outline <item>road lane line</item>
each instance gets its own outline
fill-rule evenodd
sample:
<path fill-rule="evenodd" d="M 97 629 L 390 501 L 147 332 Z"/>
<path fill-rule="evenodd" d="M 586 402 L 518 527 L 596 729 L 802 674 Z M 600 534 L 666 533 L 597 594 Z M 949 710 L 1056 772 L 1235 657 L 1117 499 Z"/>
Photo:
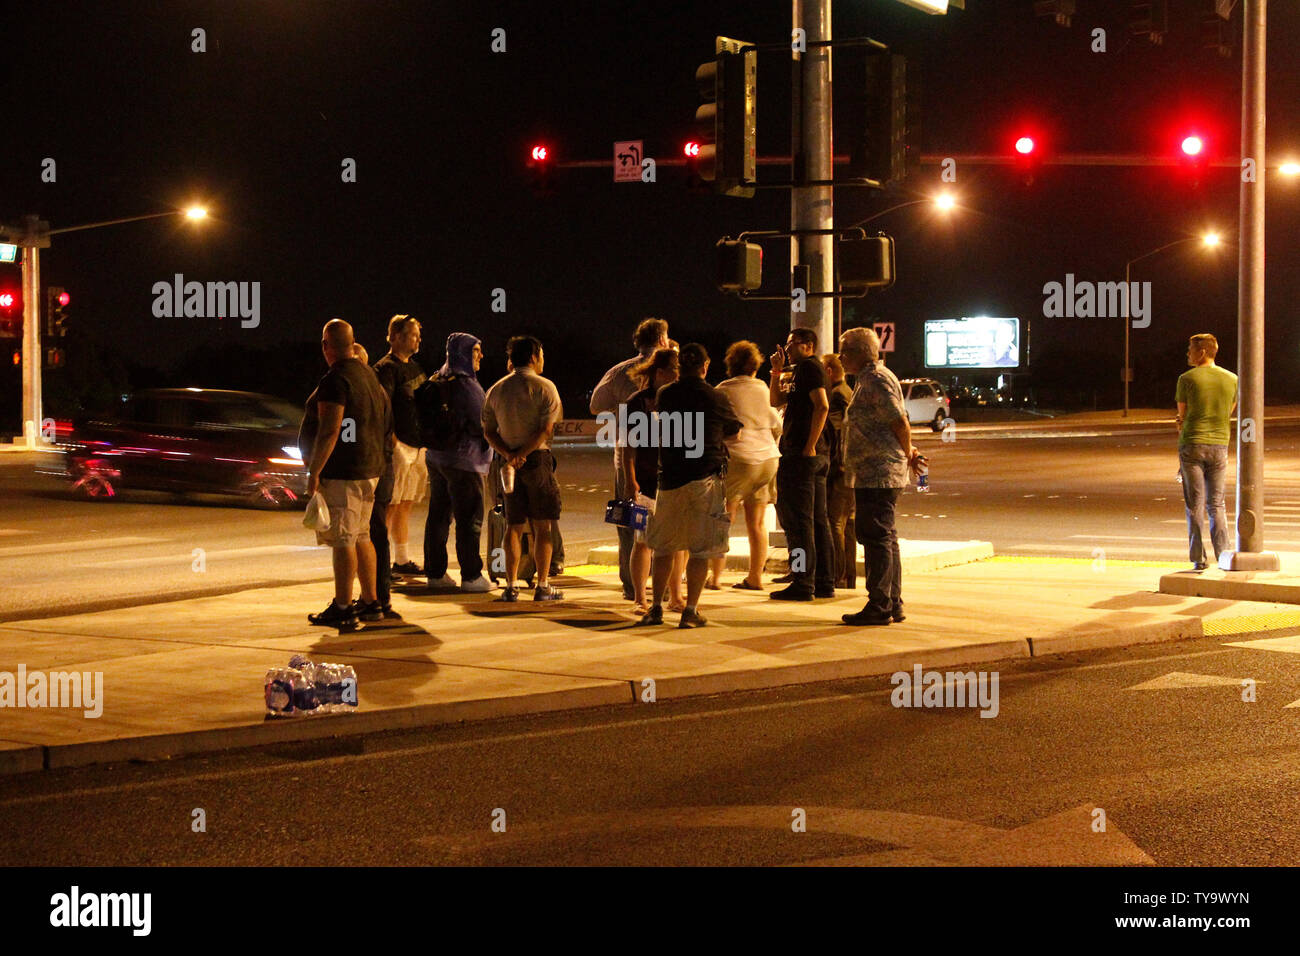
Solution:
<path fill-rule="evenodd" d="M 33 555 L 65 552 L 69 553 L 88 550 L 97 550 L 166 542 L 168 538 L 150 537 L 122 536 L 118 537 L 107 535 L 103 537 L 71 540 L 41 544 L 0 548 L 0 559 Z"/>

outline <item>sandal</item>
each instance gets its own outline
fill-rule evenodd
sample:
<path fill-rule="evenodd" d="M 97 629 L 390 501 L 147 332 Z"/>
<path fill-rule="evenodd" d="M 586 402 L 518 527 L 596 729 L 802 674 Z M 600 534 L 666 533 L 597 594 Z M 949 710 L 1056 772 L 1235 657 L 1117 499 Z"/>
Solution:
<path fill-rule="evenodd" d="M 743 580 L 732 585 L 734 589 L 758 591 L 766 590 L 761 585 L 757 586 L 750 584 L 747 580 Z"/>

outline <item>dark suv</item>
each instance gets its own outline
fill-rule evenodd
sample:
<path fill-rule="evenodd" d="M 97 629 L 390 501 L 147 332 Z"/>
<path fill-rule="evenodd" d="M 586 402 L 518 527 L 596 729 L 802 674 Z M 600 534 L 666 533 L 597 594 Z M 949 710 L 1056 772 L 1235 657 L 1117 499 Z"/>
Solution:
<path fill-rule="evenodd" d="M 232 494 L 260 507 L 285 507 L 304 502 L 307 473 L 301 451 L 296 447 L 302 411 L 284 400 L 270 396 L 236 391 L 187 388 L 143 390 L 126 399 L 114 415 L 75 421 L 66 458 L 67 474 L 80 494 L 90 498 L 114 498 L 121 489 Z"/>

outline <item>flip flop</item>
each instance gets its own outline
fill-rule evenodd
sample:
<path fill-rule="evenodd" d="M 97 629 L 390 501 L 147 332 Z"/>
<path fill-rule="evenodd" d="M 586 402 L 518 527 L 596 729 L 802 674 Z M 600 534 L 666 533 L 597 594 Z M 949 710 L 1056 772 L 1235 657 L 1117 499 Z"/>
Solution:
<path fill-rule="evenodd" d="M 751 585 L 747 580 L 743 580 L 731 586 L 735 589 L 758 591 L 762 591 L 765 589 L 761 586 L 757 586 Z"/>

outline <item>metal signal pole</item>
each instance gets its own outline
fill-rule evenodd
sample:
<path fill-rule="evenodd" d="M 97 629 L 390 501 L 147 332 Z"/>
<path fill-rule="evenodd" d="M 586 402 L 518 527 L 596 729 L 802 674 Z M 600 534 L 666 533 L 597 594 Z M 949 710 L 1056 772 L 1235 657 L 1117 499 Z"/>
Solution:
<path fill-rule="evenodd" d="M 793 98 L 794 112 L 792 133 L 794 186 L 791 196 L 791 230 L 834 230 L 832 185 L 806 186 L 799 183 L 832 181 L 833 175 L 831 47 L 821 46 L 792 52 L 797 95 Z M 800 235 L 791 238 L 792 287 L 806 281 L 806 293 L 833 292 L 835 235 Z M 835 351 L 835 302 L 828 297 L 802 299 L 792 297 L 791 328 L 806 327 L 817 332 L 819 352 Z M 832 41 L 831 0 L 792 0 L 793 28 L 802 30 L 807 44 Z"/>

